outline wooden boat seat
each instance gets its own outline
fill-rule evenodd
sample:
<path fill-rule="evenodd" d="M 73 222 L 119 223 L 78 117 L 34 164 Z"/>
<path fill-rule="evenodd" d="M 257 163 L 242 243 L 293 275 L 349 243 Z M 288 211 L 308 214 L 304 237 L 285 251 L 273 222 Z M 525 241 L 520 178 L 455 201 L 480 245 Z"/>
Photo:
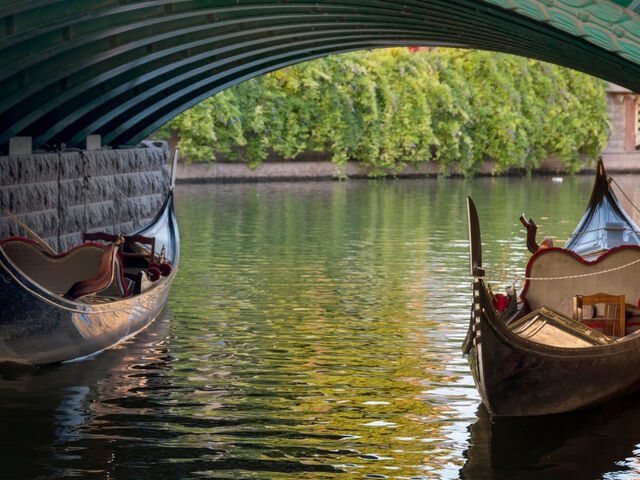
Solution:
<path fill-rule="evenodd" d="M 590 295 L 577 295 L 573 297 L 573 317 L 576 321 L 587 324 L 597 322 L 604 324 L 603 333 L 607 335 L 621 337 L 625 335 L 625 295 L 612 295 L 603 292 Z M 583 306 L 604 304 L 603 314 L 587 320 L 583 320 Z"/>
<path fill-rule="evenodd" d="M 531 256 L 526 269 L 526 281 L 520 296 L 531 311 L 546 305 L 557 309 L 566 315 L 571 316 L 571 299 L 577 295 L 605 290 L 613 294 L 625 297 L 629 303 L 636 304 L 640 296 L 640 284 L 637 280 L 640 276 L 640 246 L 627 245 L 612 249 L 590 262 L 574 252 L 560 248 L 549 248 L 540 250 Z M 567 305 L 569 311 L 562 310 L 561 305 Z"/>
<path fill-rule="evenodd" d="M 43 251 L 39 245 L 32 241 L 18 237 L 11 237 L 0 242 L 0 247 L 15 266 L 34 282 L 54 293 L 64 296 L 76 283 L 94 279 L 100 274 L 104 277 L 105 273 L 100 271 L 101 261 L 104 263 L 103 255 L 107 252 L 107 246 L 94 243 L 85 243 L 77 246 L 64 253 L 53 256 Z M 119 256 L 108 257 L 112 264 L 103 266 L 103 270 L 108 267 L 107 280 L 107 285 L 96 291 L 84 287 L 76 292 L 80 295 L 94 293 L 114 297 L 122 297 L 128 295 L 127 286 L 122 273 L 122 264 Z M 98 282 L 95 287 L 99 287 L 105 282 Z"/>

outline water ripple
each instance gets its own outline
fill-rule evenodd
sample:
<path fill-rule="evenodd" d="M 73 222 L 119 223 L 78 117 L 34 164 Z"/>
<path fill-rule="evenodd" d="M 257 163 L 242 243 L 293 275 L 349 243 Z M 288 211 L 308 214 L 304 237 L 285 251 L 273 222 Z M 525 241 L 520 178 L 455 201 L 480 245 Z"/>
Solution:
<path fill-rule="evenodd" d="M 350 479 L 542 478 L 634 478 L 638 475 L 640 435 L 632 401 L 589 413 L 557 417 L 553 420 L 491 422 L 482 408 L 468 366 L 459 351 L 468 324 L 470 303 L 464 196 L 473 194 L 482 218 L 486 264 L 498 270 L 521 271 L 527 259 L 524 234 L 517 219 L 524 208 L 531 217 L 547 216 L 540 233 L 567 236 L 575 222 L 561 222 L 565 218 L 578 219 L 588 196 L 590 179 L 567 179 L 561 187 L 549 188 L 550 179 L 422 180 L 416 181 L 179 186 L 177 196 L 183 258 L 170 300 L 168 316 L 125 344 L 87 361 L 44 369 L 3 371 L 0 378 L 2 478 L 79 478 Z M 511 280 L 489 276 L 497 292 Z M 597 443 L 599 459 L 590 454 Z"/>

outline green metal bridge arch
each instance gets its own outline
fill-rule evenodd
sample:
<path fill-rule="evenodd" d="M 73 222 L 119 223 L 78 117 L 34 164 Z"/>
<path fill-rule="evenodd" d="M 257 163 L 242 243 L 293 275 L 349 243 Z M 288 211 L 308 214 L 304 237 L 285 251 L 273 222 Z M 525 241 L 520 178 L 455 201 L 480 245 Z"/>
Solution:
<path fill-rule="evenodd" d="M 58 142 L 81 147 L 89 134 L 101 134 L 105 145 L 135 144 L 171 118 L 210 95 L 252 77 L 288 65 L 334 53 L 387 46 L 455 46 L 500 51 L 532 57 L 571 67 L 612 81 L 640 92 L 640 0 L 349 0 L 345 1 L 261 0 L 0 0 L 0 150 L 5 150 L 11 136 L 32 136 L 35 147 Z"/>

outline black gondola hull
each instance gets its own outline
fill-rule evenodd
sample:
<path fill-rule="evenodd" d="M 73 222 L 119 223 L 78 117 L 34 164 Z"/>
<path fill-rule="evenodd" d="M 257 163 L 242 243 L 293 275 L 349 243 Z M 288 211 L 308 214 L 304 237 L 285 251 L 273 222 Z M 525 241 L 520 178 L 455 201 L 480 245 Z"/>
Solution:
<path fill-rule="evenodd" d="M 487 409 L 493 416 L 521 416 L 554 414 L 588 407 L 625 394 L 640 388 L 640 335 L 635 334 L 613 344 L 582 348 L 569 348 L 555 347 L 530 341 L 515 334 L 506 327 L 493 307 L 483 282 L 479 281 L 477 285 L 479 290 L 480 312 L 474 319 L 470 328 L 472 340 L 469 350 L 468 359 L 478 390 Z"/>

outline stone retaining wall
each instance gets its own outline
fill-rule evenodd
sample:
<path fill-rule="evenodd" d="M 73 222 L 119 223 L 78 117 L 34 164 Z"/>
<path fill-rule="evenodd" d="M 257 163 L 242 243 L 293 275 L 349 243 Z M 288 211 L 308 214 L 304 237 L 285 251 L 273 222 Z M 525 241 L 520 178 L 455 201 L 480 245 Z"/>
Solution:
<path fill-rule="evenodd" d="M 180 164 L 177 171 L 177 180 L 183 183 L 226 182 L 247 182 L 333 179 L 342 177 L 355 178 L 366 178 L 370 168 L 360 166 L 357 162 L 350 162 L 344 167 L 339 167 L 328 161 L 273 161 L 265 162 L 254 169 L 250 169 L 245 163 L 227 162 Z M 640 153 L 608 153 L 603 155 L 605 166 L 609 172 L 640 172 Z M 419 165 L 417 169 L 411 166 L 407 167 L 396 176 L 400 177 L 430 177 L 437 176 L 440 172 L 440 165 L 434 162 L 428 162 Z M 563 166 L 556 157 L 548 157 L 535 172 L 544 174 L 564 173 Z M 478 171 L 478 175 L 491 175 L 494 168 L 493 162 L 485 162 Z M 595 164 L 584 169 L 585 172 L 594 172 Z M 456 171 L 450 171 L 449 175 L 456 175 Z"/>
<path fill-rule="evenodd" d="M 0 238 L 14 235 L 27 236 L 2 210 L 7 209 L 39 235 L 56 250 L 62 251 L 80 242 L 82 231 L 106 231 L 112 233 L 124 233 L 131 232 L 152 219 L 164 200 L 169 184 L 169 176 L 167 167 L 168 151 L 166 144 L 158 144 L 154 147 L 116 150 L 74 151 L 67 152 L 9 156 L 0 156 Z"/>
<path fill-rule="evenodd" d="M 237 162 L 224 162 L 180 164 L 177 171 L 177 180 L 184 183 L 222 182 L 263 181 L 301 180 L 314 180 L 344 178 L 367 178 L 371 167 L 363 167 L 357 162 L 350 162 L 344 167 L 338 166 L 328 160 L 324 161 L 273 161 L 265 162 L 254 168 L 249 168 L 246 164 Z M 434 162 L 422 163 L 416 168 L 409 166 L 396 176 L 402 177 L 414 177 L 437 176 L 440 172 L 440 166 Z M 480 174 L 490 174 L 494 164 L 487 162 L 481 169 Z"/>

